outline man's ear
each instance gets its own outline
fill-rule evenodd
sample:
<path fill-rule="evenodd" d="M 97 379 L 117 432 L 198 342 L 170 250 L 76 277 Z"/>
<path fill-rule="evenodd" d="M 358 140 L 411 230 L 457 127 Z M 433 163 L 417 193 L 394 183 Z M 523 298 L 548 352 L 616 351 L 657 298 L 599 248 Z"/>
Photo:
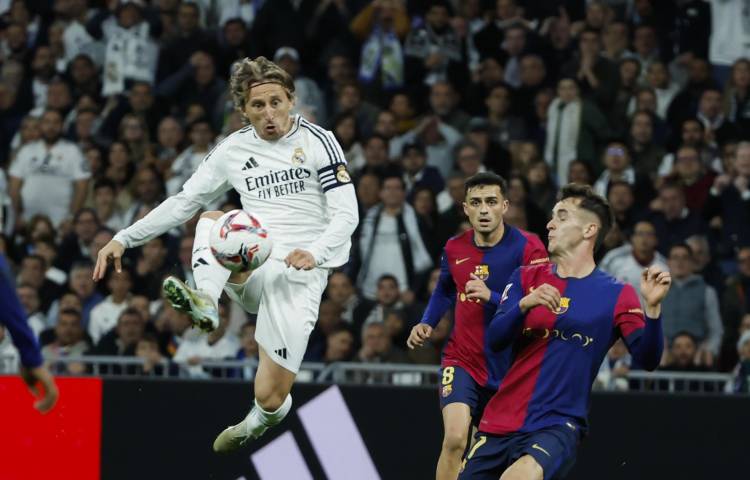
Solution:
<path fill-rule="evenodd" d="M 583 231 L 583 235 L 585 239 L 589 239 L 594 238 L 598 235 L 600 227 L 597 223 L 590 223 L 586 224 Z"/>

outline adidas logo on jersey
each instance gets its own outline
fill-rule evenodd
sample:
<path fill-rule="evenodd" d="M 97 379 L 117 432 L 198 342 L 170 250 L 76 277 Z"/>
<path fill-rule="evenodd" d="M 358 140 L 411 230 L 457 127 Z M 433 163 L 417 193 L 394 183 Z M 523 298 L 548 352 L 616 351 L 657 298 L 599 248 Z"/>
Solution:
<path fill-rule="evenodd" d="M 193 270 L 194 269 L 202 265 L 208 265 L 209 263 L 203 258 L 199 258 L 192 266 Z"/>
<path fill-rule="evenodd" d="M 282 348 L 274 351 L 274 353 L 284 359 L 287 359 L 287 350 L 286 348 Z"/>
<path fill-rule="evenodd" d="M 250 157 L 246 162 L 242 169 L 242 171 L 246 171 L 259 166 L 258 162 L 253 158 L 255 157 Z"/>

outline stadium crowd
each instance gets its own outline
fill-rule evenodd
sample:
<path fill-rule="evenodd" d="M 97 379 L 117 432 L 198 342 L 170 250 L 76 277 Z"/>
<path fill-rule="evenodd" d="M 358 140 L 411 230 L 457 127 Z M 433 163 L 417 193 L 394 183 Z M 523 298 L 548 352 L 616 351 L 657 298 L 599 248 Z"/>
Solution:
<path fill-rule="evenodd" d="M 227 83 L 234 60 L 264 54 L 295 77 L 296 112 L 334 132 L 343 149 L 356 187 L 361 219 L 347 267 L 332 274 L 305 359 L 312 361 L 410 362 L 436 365 L 451 328 L 451 314 L 443 318 L 426 348 L 408 351 L 404 344 L 411 326 L 419 321 L 437 277 L 441 249 L 447 239 L 468 227 L 462 208 L 464 178 L 489 169 L 509 180 L 507 222 L 546 238 L 546 223 L 560 184 L 588 183 L 609 200 L 617 220 L 599 256 L 600 268 L 638 287 L 641 269 L 654 264 L 668 267 L 675 281 L 664 304 L 663 323 L 669 346 L 661 369 L 683 371 L 736 371 L 735 390 L 747 391 L 750 368 L 750 142 L 750 31 L 740 25 L 750 17 L 743 1 L 645 0 L 496 0 L 151 0 L 0 1 L 0 203 L 2 214 L 0 248 L 13 262 L 19 295 L 48 360 L 78 354 L 144 357 L 144 374 L 161 367 L 160 360 L 169 358 L 195 376 L 207 376 L 201 360 L 256 357 L 253 320 L 228 301 L 221 306 L 221 327 L 207 336 L 190 327 L 189 319 L 161 302 L 161 280 L 171 273 L 191 282 L 191 248 L 196 220 L 128 253 L 123 271 L 96 285 L 92 280 L 92 261 L 114 233 L 139 219 L 180 187 L 215 144 L 244 125 L 241 115 L 233 110 Z M 606 388 L 617 388 L 630 367 L 627 351 L 618 342 L 603 365 L 599 382 Z M 0 329 L 0 371 L 14 368 L 12 347 Z M 234 191 L 210 208 L 241 208 Z M 82 372 L 83 365 L 70 364 L 57 371 Z"/>

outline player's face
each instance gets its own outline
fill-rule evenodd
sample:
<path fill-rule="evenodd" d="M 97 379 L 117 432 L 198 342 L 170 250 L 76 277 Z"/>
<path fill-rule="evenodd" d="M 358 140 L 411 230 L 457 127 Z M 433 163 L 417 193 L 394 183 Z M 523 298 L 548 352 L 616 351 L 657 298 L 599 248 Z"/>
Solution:
<path fill-rule="evenodd" d="M 549 242 L 548 249 L 551 257 L 559 257 L 565 252 L 569 252 L 581 244 L 584 240 L 595 236 L 598 232 L 598 227 L 596 221 L 592 219 L 592 215 L 578 207 L 578 199 L 569 198 L 557 203 L 553 210 L 551 219 L 547 225 Z"/>
<path fill-rule="evenodd" d="M 265 140 L 277 140 L 287 133 L 291 127 L 292 119 L 289 114 L 295 103 L 289 97 L 284 87 L 276 83 L 266 83 L 251 88 L 249 93 L 244 112 L 250 122 L 259 136 Z"/>
<path fill-rule="evenodd" d="M 495 185 L 480 185 L 468 191 L 463 205 L 465 213 L 475 231 L 484 234 L 490 234 L 498 229 L 508 208 L 509 203 L 502 194 L 499 186 Z"/>

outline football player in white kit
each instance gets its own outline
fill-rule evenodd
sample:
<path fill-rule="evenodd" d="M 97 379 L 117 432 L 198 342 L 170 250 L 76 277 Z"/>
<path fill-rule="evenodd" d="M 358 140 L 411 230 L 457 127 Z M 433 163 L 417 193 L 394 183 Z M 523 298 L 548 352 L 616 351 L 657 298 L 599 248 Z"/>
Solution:
<path fill-rule="evenodd" d="M 197 327 L 210 331 L 218 325 L 217 301 L 223 289 L 249 312 L 257 314 L 256 338 L 259 345 L 259 364 L 254 383 L 255 402 L 245 420 L 222 431 L 214 442 L 214 450 L 221 453 L 235 450 L 280 422 L 291 409 L 290 391 L 318 316 L 318 309 L 330 269 L 343 265 L 348 259 L 351 237 L 358 222 L 357 203 L 342 151 L 333 134 L 290 112 L 294 104 L 294 82 L 286 72 L 263 56 L 253 60 L 245 59 L 236 65 L 231 78 L 231 92 L 237 108 L 251 124 L 230 135 L 211 151 L 184 185 L 182 191 L 166 200 L 142 219 L 120 232 L 99 252 L 94 274 L 95 281 L 103 278 L 110 258 L 119 272 L 124 249 L 137 246 L 187 221 L 199 210 L 233 187 L 241 196 L 243 209 L 259 217 L 273 240 L 273 249 L 269 259 L 254 272 L 233 274 L 219 264 L 209 250 L 209 231 L 223 212 L 211 211 L 202 214 L 196 228 L 193 255 L 195 290 L 172 276 L 164 281 L 165 296 L 176 309 L 187 312 Z"/>

